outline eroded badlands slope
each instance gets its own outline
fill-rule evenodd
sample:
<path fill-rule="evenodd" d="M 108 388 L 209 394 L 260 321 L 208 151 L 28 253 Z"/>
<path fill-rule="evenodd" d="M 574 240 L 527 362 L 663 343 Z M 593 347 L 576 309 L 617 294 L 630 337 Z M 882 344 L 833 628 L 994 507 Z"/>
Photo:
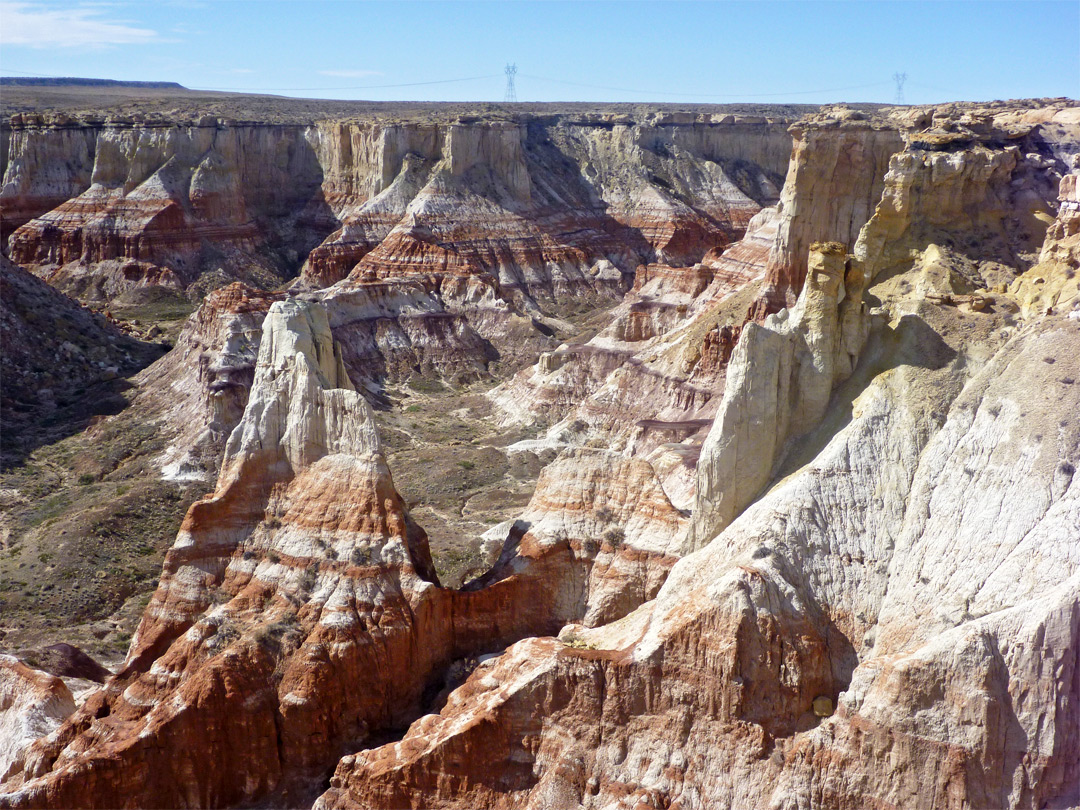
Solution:
<path fill-rule="evenodd" d="M 70 715 L 49 735 L 11 749 L 0 801 L 7 807 L 313 806 L 321 808 L 474 807 L 1067 807 L 1080 801 L 1080 393 L 1079 114 L 1060 102 L 909 109 L 874 117 L 841 108 L 798 123 L 783 191 L 740 205 L 717 171 L 740 188 L 753 176 L 704 157 L 726 125 L 546 124 L 380 129 L 379 183 L 361 190 L 337 172 L 340 229 L 307 257 L 299 285 L 272 295 L 235 285 L 210 295 L 171 354 L 143 373 L 139 406 L 174 421 L 164 474 L 202 476 L 220 464 L 215 492 L 190 508 L 121 671 L 78 707 L 47 708 L 36 692 L 1 709 L 11 728 L 46 711 Z M 504 425 L 555 425 L 505 452 L 546 464 L 525 510 L 485 534 L 492 567 L 459 590 L 440 585 L 425 536 L 396 487 L 370 406 L 417 365 L 445 378 L 486 373 L 484 353 L 541 357 L 489 394 Z M 576 301 L 616 301 L 608 322 L 567 342 L 500 348 L 558 330 Z M 365 126 L 337 125 L 317 130 L 353 166 L 373 148 Z M 573 172 L 556 155 L 579 155 Z"/>
<path fill-rule="evenodd" d="M 15 115 L 5 136 L 4 184 L 0 197 L 7 251 L 13 260 L 87 302 L 107 302 L 155 285 L 195 298 L 233 279 L 265 287 L 299 276 L 299 289 L 316 289 L 347 279 L 342 290 L 361 309 L 379 308 L 389 319 L 382 331 L 357 324 L 358 336 L 343 341 L 351 371 L 397 379 L 416 369 L 469 378 L 486 374 L 492 362 L 515 368 L 549 345 L 552 335 L 570 328 L 559 318 L 618 301 L 640 264 L 656 261 L 687 265 L 741 237 L 751 216 L 777 198 L 789 155 L 788 120 L 741 115 L 608 113 L 507 115 L 497 119 L 442 115 L 275 125 L 205 116 L 191 121 L 83 114 Z M 385 290 L 388 277 L 413 282 Z"/>

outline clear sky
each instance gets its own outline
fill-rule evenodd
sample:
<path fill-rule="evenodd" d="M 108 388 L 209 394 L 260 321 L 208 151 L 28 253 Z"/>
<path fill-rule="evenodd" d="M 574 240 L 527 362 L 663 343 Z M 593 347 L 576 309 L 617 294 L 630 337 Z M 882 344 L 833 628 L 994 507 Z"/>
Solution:
<path fill-rule="evenodd" d="M 72 2 L 65 0 L 0 2 L 0 74 L 176 81 L 189 87 L 324 98 L 387 100 L 502 101 L 505 86 L 504 65 L 516 62 L 519 101 L 822 102 L 895 100 L 895 73 L 907 73 L 904 95 L 908 103 L 1080 95 L 1080 1 L 985 2 L 675 2 L 392 2 L 249 0 L 145 0 L 141 2 Z"/>

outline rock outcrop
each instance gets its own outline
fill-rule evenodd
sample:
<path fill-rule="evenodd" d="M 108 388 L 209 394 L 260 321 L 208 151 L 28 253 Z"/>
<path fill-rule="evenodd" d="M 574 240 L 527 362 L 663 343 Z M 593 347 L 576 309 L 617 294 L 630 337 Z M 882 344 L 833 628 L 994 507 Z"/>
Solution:
<path fill-rule="evenodd" d="M 791 330 L 802 329 L 802 373 L 786 375 L 791 398 L 760 392 L 784 414 L 765 418 L 762 436 L 748 413 L 745 428 L 768 439 L 760 479 L 737 510 L 705 531 L 708 544 L 675 564 L 656 597 L 619 621 L 521 642 L 479 668 L 438 713 L 415 722 L 402 741 L 343 758 L 318 808 L 391 807 L 407 802 L 454 807 L 631 806 L 908 807 L 1069 806 L 1079 800 L 1077 655 L 1080 648 L 1075 467 L 1080 450 L 1073 376 L 1067 358 L 1080 344 L 1080 329 L 1070 310 L 1036 311 L 1019 327 L 1011 296 L 986 290 L 998 266 L 988 252 L 1020 245 L 1025 237 L 1003 226 L 998 244 L 965 246 L 954 237 L 981 226 L 968 212 L 932 226 L 914 208 L 933 205 L 938 170 L 915 149 L 911 173 L 898 172 L 887 182 L 929 189 L 924 197 L 889 193 L 857 240 L 848 301 L 842 246 L 809 253 L 810 275 L 795 310 L 743 328 L 728 374 L 724 403 L 750 395 L 755 363 L 742 363 L 758 340 L 786 335 L 780 357 L 793 355 Z M 979 172 L 991 148 L 976 143 L 953 158 L 959 173 Z M 737 482 L 709 482 L 703 453 L 698 488 L 727 493 Z M 868 321 L 860 303 L 863 284 L 882 306 Z M 910 225 L 877 238 L 897 209 Z M 497 771 L 468 764 L 491 761 L 497 749 L 509 764 Z M 1013 213 L 1022 206 L 1015 194 L 1002 205 Z"/>
<path fill-rule="evenodd" d="M 384 277 L 413 273 L 488 274 L 510 295 L 521 294 L 551 306 L 585 294 L 597 282 L 617 285 L 620 276 L 594 279 L 597 260 L 611 261 L 626 274 L 641 262 L 687 263 L 738 235 L 763 202 L 775 201 L 788 136 L 779 125 L 730 121 L 636 121 L 624 117 L 613 120 L 529 119 L 519 122 L 378 125 L 320 124 L 316 134 L 327 164 L 326 197 L 340 207 L 344 227 L 311 254 L 303 275 L 310 283 L 326 285 L 353 273 Z"/>
<path fill-rule="evenodd" d="M 352 388 L 321 307 L 295 300 L 273 303 L 266 318 L 252 388 L 242 420 L 230 436 L 215 494 L 191 507 L 135 638 L 124 669 L 63 728 L 31 753 L 22 772 L 27 780 L 8 801 L 63 806 L 230 804 L 294 786 L 298 776 L 308 777 L 348 740 L 362 740 L 370 724 L 386 726 L 400 721 L 419 698 L 432 657 L 447 655 L 440 647 L 415 648 L 408 629 L 416 618 L 408 602 L 420 599 L 434 579 L 422 531 L 411 524 L 381 456 L 368 404 Z M 235 775 L 257 761 L 262 764 L 239 781 Z M 391 672 L 415 672 L 417 677 L 395 680 Z M 340 688 L 324 689 L 331 672 Z M 189 749 L 188 757 L 175 756 L 179 746 Z"/>
<path fill-rule="evenodd" d="M 865 281 L 861 264 L 848 261 L 844 244 L 829 242 L 810 245 L 806 280 L 795 308 L 767 317 L 763 325 L 747 323 L 731 358 L 723 401 L 700 453 L 694 512 L 694 546 L 700 547 L 707 543 L 749 504 L 775 473 L 787 441 L 811 431 L 823 419 L 834 387 L 849 377 L 860 354 L 869 326 L 862 297 Z"/>
<path fill-rule="evenodd" d="M 1068 807 L 1080 803 L 1080 492 L 1076 184 L 1068 161 L 1080 134 L 1076 104 L 1056 102 L 862 112 L 835 110 L 797 127 L 795 152 L 779 208 L 771 209 L 763 155 L 774 156 L 771 124 L 676 119 L 323 126 L 312 140 L 324 167 L 323 198 L 345 225 L 308 260 L 303 281 L 289 293 L 262 295 L 235 285 L 213 294 L 190 323 L 175 357 L 143 373 L 196 383 L 172 404 L 194 427 L 175 446 L 197 468 L 230 428 L 214 494 L 191 506 L 122 669 L 57 728 L 21 749 L 0 788 L 0 802 L 11 808 L 276 805 L 330 808 L 858 808 Z M 395 489 L 367 400 L 384 395 L 377 382 L 422 372 L 459 380 L 480 377 L 506 356 L 541 352 L 539 363 L 490 394 L 506 422 L 555 421 L 544 435 L 505 448 L 547 462 L 525 511 L 483 535 L 487 571 L 457 590 L 440 586 L 422 530 Z M 625 261 L 641 262 L 623 300 L 567 343 L 568 303 L 629 281 Z"/>
<path fill-rule="evenodd" d="M 169 445 L 158 460 L 163 476 L 170 480 L 214 480 L 220 467 L 226 440 L 243 415 L 252 382 L 261 341 L 263 321 L 271 305 L 286 296 L 280 293 L 267 293 L 236 282 L 209 294 L 197 311 L 189 318 L 170 353 L 134 378 L 140 390 L 133 407 L 161 426 L 162 433 L 169 437 Z"/>
<path fill-rule="evenodd" d="M 23 749 L 32 742 L 51 733 L 75 710 L 75 701 L 70 691 L 60 678 L 31 668 L 12 656 L 2 655 L 0 659 L 0 781 L 14 763 L 18 762 Z"/>
<path fill-rule="evenodd" d="M 1057 217 L 1047 230 L 1046 239 L 1039 256 L 1039 262 L 1010 285 L 1009 292 L 1018 299 L 1023 317 L 1036 317 L 1057 311 L 1066 313 L 1076 309 L 1080 298 L 1080 187 L 1078 174 L 1072 173 L 1062 177 L 1058 199 L 1059 207 Z"/>
<path fill-rule="evenodd" d="M 202 292 L 236 278 L 270 286 L 290 276 L 289 251 L 306 251 L 319 233 L 305 234 L 296 224 L 307 218 L 316 224 L 320 174 L 318 162 L 300 127 L 225 125 L 213 117 L 194 126 L 165 126 L 125 121 L 52 121 L 37 119 L 13 126 L 1 200 L 5 222 L 17 222 L 32 213 L 7 239 L 10 258 L 84 301 L 106 301 L 138 286 L 155 285 Z M 60 205 L 41 210 L 62 197 Z"/>
<path fill-rule="evenodd" d="M 904 146 L 897 122 L 840 107 L 807 118 L 793 126 L 794 148 L 778 208 L 779 221 L 777 237 L 770 253 L 766 269 L 766 284 L 758 309 L 759 315 L 763 316 L 794 304 L 807 272 L 806 258 L 812 242 L 834 241 L 849 246 L 854 244 L 862 227 L 874 213 L 882 194 L 891 156 Z"/>
<path fill-rule="evenodd" d="M 1075 466 L 1079 452 L 1074 385 L 1057 368 L 1080 339 L 1076 322 L 1059 315 L 1002 338 L 1003 315 L 967 313 L 922 298 L 916 315 L 900 313 L 916 302 L 873 288 L 896 319 L 871 333 L 862 361 L 835 397 L 852 402 L 849 417 L 827 421 L 795 445 L 795 456 L 811 457 L 733 520 L 712 543 L 676 563 L 656 598 L 621 620 L 593 629 L 569 628 L 559 638 L 525 640 L 479 668 L 437 715 L 421 718 L 401 741 L 343 758 L 319 807 L 394 807 L 408 801 L 451 807 L 666 805 L 714 807 L 902 806 L 906 807 L 1065 806 L 1076 801 L 1077 651 L 1080 647 Z M 1027 548 L 1037 547 L 1046 567 L 1029 571 Z M 992 359 L 966 353 L 975 334 Z M 494 771 L 489 765 L 497 748 L 508 765 Z"/>
<path fill-rule="evenodd" d="M 539 491 L 524 521 L 508 528 L 500 560 L 486 576 L 457 593 L 439 588 L 423 531 L 412 522 L 385 466 L 369 406 L 352 385 L 323 307 L 293 298 L 272 304 L 264 321 L 258 361 L 243 417 L 230 436 L 215 493 L 192 506 L 166 560 L 160 586 L 147 608 L 122 670 L 61 729 L 28 752 L 20 773 L 4 786 L 12 806 L 223 805 L 278 795 L 296 802 L 346 750 L 415 718 L 453 661 L 493 650 L 528 635 L 554 632 L 570 621 L 594 623 L 623 615 L 654 595 L 674 560 L 672 541 L 686 522 L 667 500 L 648 465 L 605 454 L 567 468 L 592 470 L 568 491 L 558 470 Z M 530 515 L 544 514 L 530 531 Z"/>

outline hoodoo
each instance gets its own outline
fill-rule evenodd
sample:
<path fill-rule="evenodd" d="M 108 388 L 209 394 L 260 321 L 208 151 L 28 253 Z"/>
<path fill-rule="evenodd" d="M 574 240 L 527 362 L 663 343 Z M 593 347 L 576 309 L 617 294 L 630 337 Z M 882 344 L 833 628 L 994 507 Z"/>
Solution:
<path fill-rule="evenodd" d="M 0 482 L 0 804 L 4 808 L 232 807 L 383 808 L 1066 808 L 1080 799 L 1080 105 L 1063 99 L 906 107 L 659 108 L 640 105 L 407 106 L 229 98 L 211 103 L 180 90 L 144 110 L 22 109 L 4 121 L 3 416 L 5 467 Z M 43 647 L 79 644 L 95 680 L 44 672 Z M 110 408 L 85 409 L 105 384 Z"/>

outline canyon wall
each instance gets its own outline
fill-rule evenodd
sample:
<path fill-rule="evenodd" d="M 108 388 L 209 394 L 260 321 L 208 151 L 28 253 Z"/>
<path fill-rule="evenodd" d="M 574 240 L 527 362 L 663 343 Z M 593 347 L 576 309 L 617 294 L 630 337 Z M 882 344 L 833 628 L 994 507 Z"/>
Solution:
<path fill-rule="evenodd" d="M 216 119 L 172 125 L 131 120 L 79 120 L 15 116 L 0 199 L 9 257 L 85 301 L 107 301 L 132 288 L 154 284 L 201 293 L 237 277 L 263 285 L 279 283 L 288 277 L 302 250 L 319 230 L 319 201 L 321 169 L 301 127 L 224 124 Z"/>
<path fill-rule="evenodd" d="M 314 121 L 307 125 L 266 125 L 209 117 L 171 123 L 154 120 L 24 115 L 12 119 L 0 206 L 10 258 L 82 300 L 99 304 L 159 285 L 196 299 L 234 279 L 262 289 L 277 287 L 300 272 L 294 288 L 308 292 L 339 283 L 342 312 L 378 302 L 380 321 L 354 320 L 350 336 L 336 326 L 354 372 L 397 381 L 415 372 L 467 378 L 519 367 L 558 345 L 552 336 L 572 330 L 564 319 L 615 304 L 632 284 L 637 267 L 654 261 L 683 266 L 740 239 L 752 215 L 778 198 L 790 146 L 787 121 L 735 116 L 651 114 L 533 115 L 501 120 L 439 118 L 380 122 Z"/>
<path fill-rule="evenodd" d="M 346 277 L 359 261 L 392 236 L 363 271 L 382 276 L 434 271 L 484 271 L 506 286 L 533 289 L 563 283 L 574 284 L 601 257 L 616 257 L 624 273 L 651 259 L 686 261 L 736 237 L 760 205 L 774 200 L 786 165 L 786 122 L 743 121 L 735 117 L 594 116 L 575 121 L 558 115 L 502 121 L 433 120 L 380 123 L 313 122 L 309 125 L 260 125 L 208 117 L 187 122 L 26 114 L 10 121 L 1 201 L 10 257 L 89 299 L 109 299 L 138 284 L 165 284 L 187 289 L 204 275 L 243 261 L 285 278 L 336 223 L 343 226 L 306 259 L 304 282 L 322 287 Z M 536 271 L 556 278 L 530 278 Z"/>
<path fill-rule="evenodd" d="M 12 751 L 0 798 L 6 807 L 230 806 L 256 804 L 328 808 L 767 807 L 1032 808 L 1080 803 L 1080 556 L 1080 426 L 1077 186 L 1073 155 L 1080 124 L 1073 102 L 905 109 L 871 117 L 843 108 L 806 119 L 778 146 L 773 123 L 652 117 L 376 125 L 338 122 L 304 130 L 322 172 L 318 197 L 342 226 L 310 255 L 294 288 L 270 294 L 232 284 L 207 297 L 170 355 L 142 373 L 140 406 L 170 423 L 185 421 L 166 460 L 170 474 L 204 474 L 220 460 L 215 492 L 190 507 L 121 670 L 51 732 Z M 488 394 L 505 425 L 555 424 L 505 451 L 549 460 L 524 511 L 485 534 L 491 568 L 458 590 L 440 585 L 424 533 L 396 488 L 368 400 L 382 396 L 377 382 L 417 373 L 473 379 L 512 353 L 540 358 Z M 611 311 L 568 341 L 570 309 L 607 298 Z M 792 156 L 782 193 L 766 167 Z"/>
<path fill-rule="evenodd" d="M 732 357 L 723 404 L 699 463 L 694 518 L 701 548 L 677 561 L 655 598 L 620 620 L 592 628 L 568 627 L 556 639 L 525 640 L 479 668 L 439 713 L 417 721 L 401 741 L 344 758 L 317 808 L 394 807 L 406 801 L 450 807 L 645 806 L 716 807 L 1070 807 L 1080 799 L 1079 739 L 1080 561 L 1075 554 L 1080 525 L 1075 467 L 1080 453 L 1073 354 L 1080 343 L 1080 313 L 1070 298 L 1020 317 L 1022 300 L 992 279 L 1001 266 L 980 238 L 963 253 L 955 235 L 979 229 L 978 207 L 958 205 L 948 222 L 917 213 L 922 204 L 948 211 L 953 178 L 971 172 L 988 182 L 971 186 L 978 201 L 1000 184 L 985 167 L 1011 160 L 1010 148 L 989 133 L 950 154 L 951 173 L 919 138 L 893 160 L 881 202 L 846 259 L 842 245 L 820 245 L 806 257 L 812 276 L 793 311 L 745 328 Z M 1040 253 L 1071 261 L 1073 206 L 1062 205 Z M 509 749 L 503 769 L 468 767 Z M 1019 294 L 1048 283 L 1042 275 L 1017 282 Z M 895 214 L 911 225 L 878 239 Z M 853 324 L 859 339 L 844 342 L 841 324 Z M 777 345 L 753 362 L 755 347 L 768 340 Z M 837 311 L 850 293 L 854 322 Z M 843 263 L 866 273 L 850 284 Z M 748 458 L 725 467 L 723 459 L 741 450 Z M 789 346 L 801 333 L 803 360 Z M 1065 203 L 1074 185 L 1066 178 L 1060 188 Z M 913 185 L 929 191 L 908 196 L 898 191 Z"/>

